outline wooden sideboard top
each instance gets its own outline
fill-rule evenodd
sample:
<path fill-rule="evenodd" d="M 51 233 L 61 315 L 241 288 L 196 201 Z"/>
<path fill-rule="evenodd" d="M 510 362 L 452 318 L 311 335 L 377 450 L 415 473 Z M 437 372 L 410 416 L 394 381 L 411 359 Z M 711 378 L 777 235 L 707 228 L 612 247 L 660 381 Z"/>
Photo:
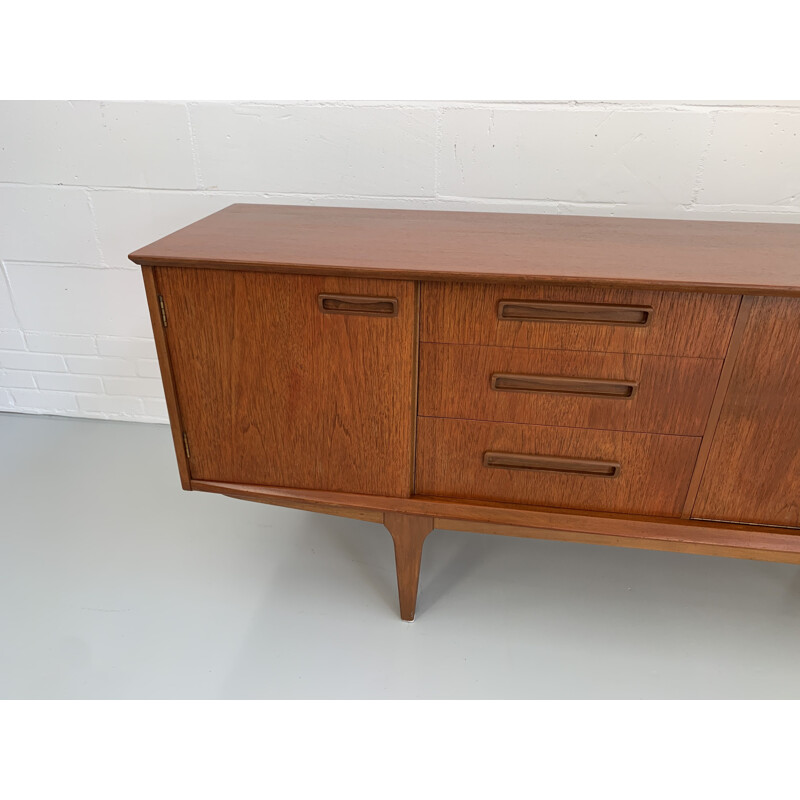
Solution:
<path fill-rule="evenodd" d="M 397 279 L 551 283 L 800 296 L 800 224 L 656 220 L 507 213 L 347 208 L 236 203 L 130 254 L 136 264 L 152 266 L 196 266 Z"/>

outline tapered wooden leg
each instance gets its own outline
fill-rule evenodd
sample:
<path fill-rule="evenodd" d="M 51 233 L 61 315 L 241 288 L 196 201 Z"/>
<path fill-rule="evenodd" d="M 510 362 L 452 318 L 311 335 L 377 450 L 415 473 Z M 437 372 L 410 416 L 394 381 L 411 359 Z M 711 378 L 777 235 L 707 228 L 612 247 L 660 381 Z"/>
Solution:
<path fill-rule="evenodd" d="M 401 618 L 407 621 L 414 619 L 422 551 L 425 538 L 433 529 L 433 517 L 399 513 L 387 512 L 384 515 L 384 524 L 392 536 L 394 543 Z"/>

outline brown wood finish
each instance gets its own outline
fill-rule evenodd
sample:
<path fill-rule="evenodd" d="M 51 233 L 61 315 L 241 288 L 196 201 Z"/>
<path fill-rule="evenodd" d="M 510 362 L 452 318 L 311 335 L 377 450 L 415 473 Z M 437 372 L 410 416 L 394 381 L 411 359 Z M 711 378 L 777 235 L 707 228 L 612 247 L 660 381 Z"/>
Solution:
<path fill-rule="evenodd" d="M 616 398 L 625 399 L 632 397 L 638 387 L 638 381 L 609 380 L 594 378 L 572 378 L 560 376 L 532 375 L 500 373 L 493 373 L 490 377 L 490 389 L 499 392 L 508 391 L 526 393 L 541 393 L 606 399 Z"/>
<path fill-rule="evenodd" d="M 692 517 L 800 527 L 800 299 L 761 297 L 753 301 L 693 510 Z"/>
<path fill-rule="evenodd" d="M 420 418 L 418 427 L 416 494 L 424 495 L 637 514 L 672 516 L 680 514 L 700 441 L 699 437 L 675 436 L 427 418 Z M 608 462 L 621 465 L 615 477 L 485 467 L 484 458 L 487 452 Z"/>
<path fill-rule="evenodd" d="M 556 322 L 642 327 L 647 325 L 652 314 L 652 307 L 618 306 L 609 303 L 583 304 L 563 302 L 546 302 L 540 301 L 528 302 L 503 300 L 497 304 L 497 319 L 503 321 Z"/>
<path fill-rule="evenodd" d="M 423 416 L 455 418 L 701 436 L 704 431 L 722 366 L 722 360 L 678 357 L 465 345 L 446 345 L 423 343 L 420 348 L 419 414 Z M 512 381 L 500 382 L 500 389 L 492 386 L 492 377 L 500 375 L 518 375 L 517 386 L 525 386 L 524 377 L 540 376 L 537 386 L 548 383 L 542 376 L 569 380 L 561 383 L 555 382 L 557 391 L 503 390 L 503 386 L 515 386 Z M 612 384 L 605 386 L 580 381 L 590 377 Z"/>
<path fill-rule="evenodd" d="M 492 345 L 525 348 L 538 348 L 719 358 L 724 357 L 735 319 L 740 298 L 729 295 L 649 292 L 583 287 L 478 284 L 424 283 L 422 289 L 422 317 L 421 338 L 423 342 Z M 562 321 L 502 320 L 497 317 L 497 306 L 503 301 L 529 301 L 533 299 L 574 303 L 642 305 L 653 308 L 646 325 L 608 324 Z"/>
<path fill-rule="evenodd" d="M 601 461 L 577 458 L 563 458 L 559 457 L 496 452 L 489 451 L 484 453 L 483 466 L 489 468 L 510 469 L 585 476 L 613 478 L 618 476 L 620 471 L 620 464 L 615 462 Z"/>
<path fill-rule="evenodd" d="M 605 543 L 652 549 L 737 557 L 792 563 L 800 562 L 800 536 L 787 529 L 699 520 L 673 519 L 526 507 L 476 501 L 469 502 L 423 497 L 404 499 L 259 486 L 192 481 L 192 489 L 269 504 L 288 499 L 310 505 L 320 503 L 325 508 L 392 511 L 434 517 L 438 528 L 451 527 L 456 530 L 481 530 L 481 526 L 504 526 L 510 529 L 529 529 L 531 534 L 513 532 L 508 535 L 532 536 L 535 529 L 538 538 Z M 651 544 L 639 545 L 640 540 Z"/>
<path fill-rule="evenodd" d="M 382 523 L 393 536 L 402 619 L 413 620 L 423 544 L 433 527 L 800 564 L 800 226 L 608 219 L 529 215 L 235 205 L 131 254 L 143 273 L 183 488 Z"/>
<path fill-rule="evenodd" d="M 158 288 L 154 269 L 150 267 L 142 267 L 142 273 L 154 337 L 160 370 L 171 426 L 171 431 L 182 488 L 191 491 L 191 477 L 183 437 L 183 429 L 177 395 L 165 334 L 165 329 L 162 319 Z"/>
<path fill-rule="evenodd" d="M 659 220 L 474 212 L 460 212 L 235 204 L 130 254 L 136 264 L 208 266 L 361 277 L 490 282 L 525 282 L 722 292 L 800 295 L 800 225 L 792 224 Z"/>
<path fill-rule="evenodd" d="M 402 620 L 409 621 L 414 620 L 423 545 L 426 538 L 433 529 L 433 519 L 429 516 L 418 516 L 402 513 L 386 512 L 384 516 L 384 524 L 392 536 L 394 544 L 400 610 Z"/>
<path fill-rule="evenodd" d="M 658 538 L 656 529 L 654 538 L 621 536 L 547 530 L 534 527 L 517 526 L 483 522 L 473 522 L 458 520 L 450 520 L 437 517 L 434 521 L 435 529 L 443 530 L 468 531 L 507 536 L 629 548 L 728 557 L 761 561 L 800 564 L 800 553 L 793 550 L 783 550 L 755 549 L 736 545 L 708 544 L 697 541 L 674 541 L 664 538 Z"/>
<path fill-rule="evenodd" d="M 159 268 L 157 277 L 166 305 L 169 324 L 166 330 L 190 453 L 190 470 L 193 478 L 408 496 L 411 492 L 412 377 L 414 370 L 414 288 L 412 283 L 187 269 L 175 270 Z M 321 313 L 318 294 L 336 294 L 396 297 L 399 309 L 396 317 Z"/>
<path fill-rule="evenodd" d="M 386 316 L 393 317 L 398 315 L 398 303 L 397 298 L 389 297 L 377 298 L 343 295 L 319 294 L 318 299 L 319 310 L 323 313 L 332 313 L 374 316 Z"/>
<path fill-rule="evenodd" d="M 411 443 L 412 453 L 411 457 L 409 481 L 412 488 L 412 495 L 415 491 L 417 434 L 419 398 L 419 365 L 420 343 L 419 338 L 421 297 L 420 292 L 420 283 L 414 282 L 414 330 L 413 341 L 414 365 L 412 379 L 412 391 L 411 414 L 412 420 Z"/>
<path fill-rule="evenodd" d="M 754 298 L 750 296 L 744 296 L 741 301 L 733 331 L 720 375 L 701 444 L 683 510 L 682 514 L 683 518 L 690 518 L 712 443 L 732 374 Z"/>

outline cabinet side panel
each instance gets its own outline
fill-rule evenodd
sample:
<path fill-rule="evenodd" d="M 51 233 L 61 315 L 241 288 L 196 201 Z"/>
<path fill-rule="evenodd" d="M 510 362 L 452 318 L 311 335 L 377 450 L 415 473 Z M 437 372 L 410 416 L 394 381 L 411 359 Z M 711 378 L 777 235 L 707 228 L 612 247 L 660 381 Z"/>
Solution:
<path fill-rule="evenodd" d="M 414 325 L 415 317 L 413 283 L 184 268 L 166 269 L 163 278 L 169 323 L 167 332 L 190 451 L 191 474 L 194 480 L 212 480 L 394 496 L 411 495 L 413 421 Z M 376 300 L 364 309 L 364 297 Z"/>
<path fill-rule="evenodd" d="M 232 384 L 233 300 L 233 273 L 225 277 L 217 271 L 159 267 L 156 271 L 156 278 L 164 304 L 167 325 L 164 329 L 188 451 L 188 467 L 193 480 L 205 473 L 211 463 L 227 471 L 234 460 L 235 443 L 231 426 Z"/>
<path fill-rule="evenodd" d="M 760 297 L 754 300 L 714 437 L 693 512 L 693 518 L 800 527 L 800 299 Z"/>
<path fill-rule="evenodd" d="M 165 329 L 162 321 L 155 267 L 142 266 L 142 273 L 157 353 L 161 377 L 165 395 L 174 447 L 179 470 L 181 485 L 184 490 L 191 490 L 191 477 L 183 439 L 183 429 L 171 362 L 165 335 Z"/>

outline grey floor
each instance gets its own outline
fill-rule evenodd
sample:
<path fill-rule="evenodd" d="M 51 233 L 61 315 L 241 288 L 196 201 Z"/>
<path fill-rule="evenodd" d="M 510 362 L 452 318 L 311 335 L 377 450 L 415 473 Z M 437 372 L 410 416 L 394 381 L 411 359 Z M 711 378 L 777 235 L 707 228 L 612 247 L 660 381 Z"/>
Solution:
<path fill-rule="evenodd" d="M 425 544 L 417 620 L 410 624 L 398 620 L 391 539 L 379 525 L 181 491 L 167 426 L 0 414 L 0 697 L 9 698 L 800 698 L 800 570 L 795 566 L 435 531 Z"/>

